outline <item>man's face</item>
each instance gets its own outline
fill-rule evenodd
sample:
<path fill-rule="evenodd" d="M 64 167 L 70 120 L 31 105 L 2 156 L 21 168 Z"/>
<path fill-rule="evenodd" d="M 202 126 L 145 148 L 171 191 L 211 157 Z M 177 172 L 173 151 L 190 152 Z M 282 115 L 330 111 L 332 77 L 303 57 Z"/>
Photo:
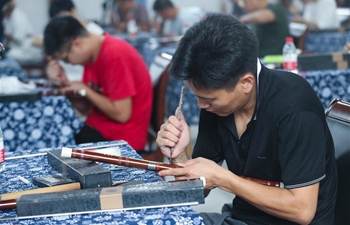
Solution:
<path fill-rule="evenodd" d="M 199 108 L 204 109 L 209 112 L 211 112 L 223 117 L 231 114 L 235 112 L 236 110 L 241 108 L 245 103 L 246 99 L 245 95 L 242 90 L 238 84 L 236 86 L 232 91 L 228 91 L 224 89 L 210 90 L 200 90 L 196 89 L 190 81 L 185 81 L 185 85 L 197 96 L 197 104 Z"/>
<path fill-rule="evenodd" d="M 61 60 L 67 63 L 69 63 L 75 65 L 84 65 L 90 60 L 90 56 L 83 51 L 83 48 L 81 48 L 81 43 L 76 43 L 80 40 L 73 40 L 73 41 L 65 46 L 61 51 L 56 53 L 54 58 Z"/>
<path fill-rule="evenodd" d="M 245 0 L 241 1 L 243 3 L 243 7 L 246 12 L 251 12 L 255 11 L 260 8 L 260 5 L 262 0 Z"/>
<path fill-rule="evenodd" d="M 117 4 L 119 8 L 122 12 L 128 12 L 133 8 L 134 2 L 133 0 L 127 0 L 125 1 L 117 1 Z"/>
<path fill-rule="evenodd" d="M 173 9 L 169 7 L 170 8 L 167 8 L 159 12 L 159 15 L 164 19 L 175 19 L 174 12 L 173 14 Z"/>

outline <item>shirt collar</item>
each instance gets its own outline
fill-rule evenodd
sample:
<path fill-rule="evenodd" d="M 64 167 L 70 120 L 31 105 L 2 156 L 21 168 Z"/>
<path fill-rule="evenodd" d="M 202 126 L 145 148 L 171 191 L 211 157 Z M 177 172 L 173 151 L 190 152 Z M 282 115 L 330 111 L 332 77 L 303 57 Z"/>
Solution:
<path fill-rule="evenodd" d="M 256 75 L 257 85 L 256 89 L 257 87 L 257 92 L 256 107 L 254 114 L 253 120 L 256 120 L 257 118 L 257 111 L 259 99 L 259 78 L 261 70 L 261 64 L 258 58 L 257 61 L 257 73 Z"/>

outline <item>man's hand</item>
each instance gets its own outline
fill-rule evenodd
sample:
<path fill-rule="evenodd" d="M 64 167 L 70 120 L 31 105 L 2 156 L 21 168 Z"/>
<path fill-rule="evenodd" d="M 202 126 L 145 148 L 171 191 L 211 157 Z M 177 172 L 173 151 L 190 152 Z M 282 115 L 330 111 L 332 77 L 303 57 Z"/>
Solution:
<path fill-rule="evenodd" d="M 347 43 L 346 44 L 344 47 L 343 51 L 349 53 L 350 51 L 350 43 L 349 42 Z"/>
<path fill-rule="evenodd" d="M 63 68 L 59 63 L 57 60 L 51 59 L 48 64 L 46 69 L 46 73 L 48 77 L 48 79 L 60 82 L 63 84 L 61 85 L 67 86 L 69 83 L 65 72 Z"/>
<path fill-rule="evenodd" d="M 71 82 L 67 84 L 67 89 L 71 90 L 75 90 L 78 91 L 83 90 L 83 89 L 87 91 L 90 88 L 83 83 L 81 82 Z"/>
<path fill-rule="evenodd" d="M 182 159 L 184 154 L 186 155 L 186 147 L 190 144 L 190 139 L 189 128 L 182 113 L 179 121 L 175 116 L 170 116 L 167 122 L 162 125 L 158 133 L 156 141 L 162 152 L 166 157 L 170 157 L 170 149 L 174 147 L 174 151 L 172 156 L 174 159 L 180 156 Z M 187 160 L 187 157 L 184 158 Z M 180 160 L 183 161 L 185 160 Z"/>
<path fill-rule="evenodd" d="M 217 175 L 220 174 L 220 171 L 225 169 L 219 165 L 214 162 L 214 161 L 203 158 L 200 158 L 202 157 L 191 160 L 189 160 L 179 165 L 183 166 L 183 168 L 179 168 L 159 171 L 159 175 L 162 176 L 175 176 L 177 180 L 182 180 L 186 179 L 191 178 L 205 177 L 206 183 L 205 189 L 207 189 L 211 190 L 217 187 L 218 185 L 217 183 L 218 179 Z"/>

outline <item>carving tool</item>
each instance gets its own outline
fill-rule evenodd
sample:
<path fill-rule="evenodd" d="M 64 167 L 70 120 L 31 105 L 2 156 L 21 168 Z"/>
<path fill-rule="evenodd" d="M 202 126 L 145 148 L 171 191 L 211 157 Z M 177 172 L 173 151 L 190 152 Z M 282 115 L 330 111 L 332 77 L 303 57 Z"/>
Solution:
<path fill-rule="evenodd" d="M 182 109 L 184 94 L 185 86 L 182 86 L 180 98 L 178 108 L 177 107 L 177 112 L 176 116 L 179 121 L 181 116 L 182 110 Z M 172 159 L 172 155 L 173 155 L 174 148 L 172 148 L 174 147 L 170 148 L 170 156 L 169 160 L 171 164 Z"/>

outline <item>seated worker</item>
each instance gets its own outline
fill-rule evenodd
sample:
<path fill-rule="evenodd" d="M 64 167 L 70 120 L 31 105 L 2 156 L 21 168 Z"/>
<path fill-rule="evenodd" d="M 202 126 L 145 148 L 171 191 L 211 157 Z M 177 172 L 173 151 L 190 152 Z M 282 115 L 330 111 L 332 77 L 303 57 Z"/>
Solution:
<path fill-rule="evenodd" d="M 284 7 L 278 4 L 271 4 L 266 0 L 244 0 L 244 8 L 247 13 L 239 18 L 240 22 L 247 24 L 252 26 L 252 29 L 257 37 L 259 45 L 259 58 L 262 58 L 267 55 L 281 55 L 282 53 L 283 46 L 285 43 L 285 38 L 289 36 L 289 29 L 288 14 Z"/>
<path fill-rule="evenodd" d="M 76 136 L 76 143 L 81 143 L 102 141 L 109 140 L 125 140 L 136 150 L 143 150 L 146 144 L 148 129 L 150 122 L 152 103 L 152 88 L 151 79 L 146 65 L 142 58 L 135 48 L 123 40 L 115 38 L 107 33 L 100 35 L 88 32 L 80 22 L 75 18 L 71 16 L 60 16 L 52 19 L 46 27 L 44 33 L 44 48 L 47 55 L 59 60 L 63 60 L 69 63 L 83 65 L 84 71 L 82 82 L 69 82 L 67 89 L 80 90 L 84 89 L 86 93 L 85 99 L 72 100 L 72 104 L 79 110 L 88 114 L 83 128 Z"/>
<path fill-rule="evenodd" d="M 338 21 L 337 12 L 336 14 L 337 5 L 335 0 L 301 0 L 304 4 L 302 16 L 296 13 L 293 13 L 292 22 L 294 22 L 306 24 L 308 28 L 319 29 L 336 29 L 340 27 L 340 22 Z M 293 12 L 293 7 L 295 3 L 292 3 L 290 12 L 291 11 Z"/>
<path fill-rule="evenodd" d="M 65 62 L 61 60 L 59 61 L 52 59 L 48 61 L 48 65 L 46 69 L 46 73 L 49 79 L 58 81 L 66 85 L 69 81 L 81 81 L 83 73 L 83 67 L 80 65 L 73 65 Z M 50 19 L 58 15 L 70 15 L 74 17 L 80 21 L 87 31 L 97 34 L 103 34 L 104 30 L 97 24 L 91 21 L 84 21 L 79 19 L 77 11 L 75 6 L 72 0 L 55 0 L 50 3 L 49 12 Z M 37 46 L 42 47 L 42 37 L 37 37 L 36 42 Z"/>
<path fill-rule="evenodd" d="M 160 176 L 175 176 L 178 180 L 205 176 L 207 193 L 216 187 L 236 195 L 231 205 L 225 205 L 222 213 L 200 213 L 206 225 L 222 220 L 224 224 L 246 224 L 250 225 L 265 224 L 281 225 L 298 224 L 333 224 L 337 184 L 337 169 L 335 160 L 333 140 L 325 118 L 323 105 L 308 82 L 297 74 L 279 70 L 270 70 L 258 61 L 258 44 L 255 36 L 251 30 L 231 16 L 222 14 L 213 14 L 191 27 L 184 35 L 172 59 L 170 75 L 182 80 L 185 84 L 197 97 L 197 104 L 201 108 L 198 135 L 191 160 L 186 153 L 186 148 L 190 141 L 188 126 L 182 113 L 180 120 L 172 115 L 158 132 L 157 143 L 165 156 L 170 157 L 170 148 L 174 148 L 171 163 L 183 165 L 183 168 L 159 171 Z M 284 183 L 284 187 L 267 186 L 250 180 L 252 178 Z M 228 169 L 220 166 L 225 159 Z"/>
<path fill-rule="evenodd" d="M 188 28 L 192 26 L 195 23 L 202 19 L 205 15 L 204 11 L 199 7 L 191 7 L 181 8 L 173 5 L 173 3 L 169 0 L 156 0 L 154 3 L 153 8 L 156 12 L 162 19 L 161 24 L 155 24 L 158 34 L 165 36 L 180 36 L 184 34 Z"/>
<path fill-rule="evenodd" d="M 145 5 L 139 2 L 132 0 L 114 0 L 113 8 L 110 15 L 110 24 L 111 26 L 116 28 L 118 30 L 116 31 L 125 32 L 127 31 L 127 22 L 130 20 L 134 19 L 139 30 L 148 31 L 150 30 L 150 23 L 147 9 L 146 9 Z"/>
<path fill-rule="evenodd" d="M 2 10 L 3 16 L 4 36 L 5 34 L 4 42 L 5 48 L 9 50 L 5 53 L 10 57 L 14 58 L 19 64 L 24 65 L 36 64 L 42 62 L 44 57 L 42 49 L 32 45 L 32 42 L 35 35 L 33 26 L 25 12 L 16 6 L 15 0 L 5 0 L 7 3 L 3 6 Z"/>

